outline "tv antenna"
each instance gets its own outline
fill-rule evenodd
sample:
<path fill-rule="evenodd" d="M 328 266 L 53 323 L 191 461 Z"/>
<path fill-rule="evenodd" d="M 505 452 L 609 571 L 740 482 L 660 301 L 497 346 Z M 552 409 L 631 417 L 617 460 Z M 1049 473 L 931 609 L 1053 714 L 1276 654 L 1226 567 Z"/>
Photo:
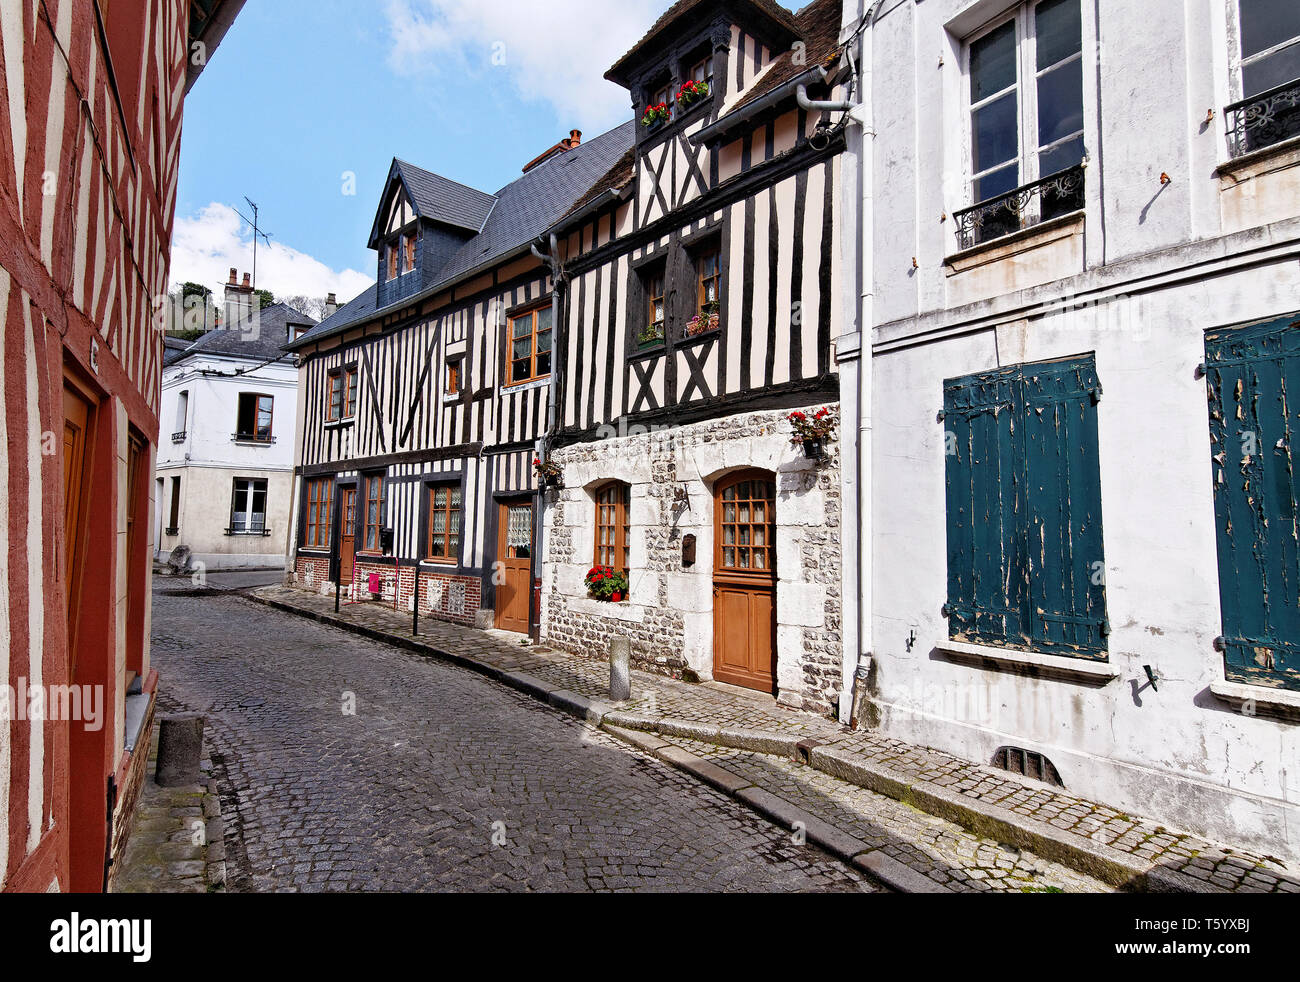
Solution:
<path fill-rule="evenodd" d="M 252 286 L 256 291 L 257 275 L 257 250 L 259 237 L 265 240 L 269 247 L 271 234 L 267 233 L 259 227 L 258 220 L 259 206 L 245 195 L 245 199 L 252 211 L 254 217 L 250 220 L 236 209 L 237 214 L 253 228 L 253 253 Z"/>

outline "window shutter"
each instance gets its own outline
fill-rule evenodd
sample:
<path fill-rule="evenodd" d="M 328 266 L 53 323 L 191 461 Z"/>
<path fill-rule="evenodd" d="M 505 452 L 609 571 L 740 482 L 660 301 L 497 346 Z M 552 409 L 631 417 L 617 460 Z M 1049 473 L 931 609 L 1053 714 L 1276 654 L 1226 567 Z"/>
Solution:
<path fill-rule="evenodd" d="M 1106 626 L 1100 478 L 1096 402 L 1101 393 L 1092 358 L 1024 368 L 1025 418 L 1024 435 L 1027 506 L 1028 595 L 1027 634 L 1033 646 L 1077 655 L 1106 650 Z"/>

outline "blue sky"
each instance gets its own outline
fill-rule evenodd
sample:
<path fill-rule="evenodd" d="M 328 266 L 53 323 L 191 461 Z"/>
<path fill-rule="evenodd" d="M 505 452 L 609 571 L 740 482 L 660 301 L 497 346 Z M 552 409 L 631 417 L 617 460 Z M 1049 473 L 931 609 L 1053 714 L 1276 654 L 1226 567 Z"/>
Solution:
<path fill-rule="evenodd" d="M 620 0 L 616 4 L 574 0 L 249 0 L 186 102 L 171 281 L 196 280 L 218 288 L 231 265 L 251 269 L 251 235 L 230 208 L 249 214 L 244 195 L 257 202 L 274 245 L 258 249 L 258 285 L 282 295 L 353 297 L 372 280 L 374 257 L 365 244 L 392 157 L 397 156 L 491 193 L 521 174 L 522 165 L 577 127 L 592 137 L 628 118 L 632 111 L 627 92 L 603 80 L 603 72 L 644 33 L 670 0 Z M 356 195 L 344 195 L 344 173 L 356 174 Z"/>

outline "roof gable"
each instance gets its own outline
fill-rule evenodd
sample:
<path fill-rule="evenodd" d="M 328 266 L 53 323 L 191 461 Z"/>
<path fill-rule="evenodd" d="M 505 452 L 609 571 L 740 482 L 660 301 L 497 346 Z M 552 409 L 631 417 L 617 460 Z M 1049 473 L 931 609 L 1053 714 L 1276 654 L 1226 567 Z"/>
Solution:
<path fill-rule="evenodd" d="M 388 231 L 388 221 L 399 195 L 404 195 L 415 216 L 424 220 L 438 222 L 474 234 L 480 232 L 497 201 L 494 196 L 451 180 L 394 157 L 374 222 L 368 246 L 375 249 Z"/>

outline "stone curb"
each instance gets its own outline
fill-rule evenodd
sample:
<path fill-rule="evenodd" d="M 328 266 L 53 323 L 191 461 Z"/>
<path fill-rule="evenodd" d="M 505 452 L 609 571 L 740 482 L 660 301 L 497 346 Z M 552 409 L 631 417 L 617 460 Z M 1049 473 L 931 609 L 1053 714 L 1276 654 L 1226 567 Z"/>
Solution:
<path fill-rule="evenodd" d="M 728 788 L 738 778 L 684 751 L 692 760 L 690 768 L 674 759 L 663 740 L 651 748 L 627 738 L 627 732 L 656 733 L 799 760 L 831 776 L 894 799 L 984 836 L 1027 850 L 1116 887 L 1135 892 L 1184 893 L 1226 893 L 1210 884 L 1179 872 L 1136 860 L 1133 856 L 1002 807 L 974 799 L 925 780 L 918 780 L 880 765 L 869 764 L 833 743 L 812 745 L 803 737 L 771 731 L 721 727 L 618 710 L 611 703 L 589 699 L 521 672 L 513 672 L 406 637 L 389 633 L 243 591 L 238 595 L 261 604 L 467 668 L 606 730 L 737 798 L 743 788 Z M 884 855 L 873 853 L 870 867 L 864 866 L 872 875 L 901 882 L 920 875 Z M 920 884 L 912 880 L 910 887 L 895 888 L 918 893 Z M 922 877 L 932 888 L 945 889 Z"/>
<path fill-rule="evenodd" d="M 747 806 L 774 823 L 791 830 L 801 826 L 807 839 L 845 863 L 861 870 L 891 889 L 905 893 L 952 893 L 950 889 L 935 882 L 873 848 L 867 843 L 832 825 L 765 789 L 757 786 L 709 761 L 647 733 L 611 725 L 608 718 L 602 729 L 621 740 L 692 776 Z"/>
<path fill-rule="evenodd" d="M 819 771 L 957 824 L 975 833 L 1029 851 L 1100 880 L 1112 886 L 1135 892 L 1183 893 L 1225 893 L 1210 884 L 1177 871 L 1138 861 L 1131 855 L 988 802 L 982 802 L 933 783 L 916 779 L 877 764 L 866 763 L 853 753 L 834 744 L 806 745 L 797 737 L 760 731 L 737 731 L 627 713 L 614 712 L 605 716 L 605 728 L 610 731 L 616 726 L 709 742 L 722 746 L 801 759 Z"/>

